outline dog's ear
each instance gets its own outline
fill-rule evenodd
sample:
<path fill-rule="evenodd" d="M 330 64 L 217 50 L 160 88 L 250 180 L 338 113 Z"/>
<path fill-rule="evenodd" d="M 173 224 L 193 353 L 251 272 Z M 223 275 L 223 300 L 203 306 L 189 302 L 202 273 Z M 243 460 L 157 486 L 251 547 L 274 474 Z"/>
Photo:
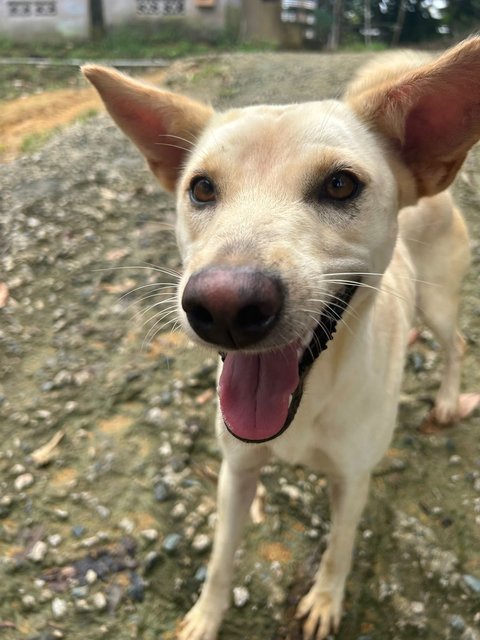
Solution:
<path fill-rule="evenodd" d="M 186 157 L 193 147 L 200 134 L 213 114 L 213 109 L 204 104 L 176 94 L 160 90 L 130 78 L 112 69 L 95 65 L 84 65 L 82 69 L 83 74 L 94 85 L 113 119 L 124 133 L 134 142 L 146 158 L 151 169 L 162 185 L 168 190 L 173 191 L 179 174 Z"/>
<path fill-rule="evenodd" d="M 480 37 L 472 37 L 444 54 L 435 61 L 403 74 L 399 78 L 382 83 L 357 94 L 347 96 L 347 101 L 361 119 L 388 139 L 412 173 L 415 179 L 418 197 L 434 195 L 449 186 L 463 162 L 469 149 L 480 137 Z"/>

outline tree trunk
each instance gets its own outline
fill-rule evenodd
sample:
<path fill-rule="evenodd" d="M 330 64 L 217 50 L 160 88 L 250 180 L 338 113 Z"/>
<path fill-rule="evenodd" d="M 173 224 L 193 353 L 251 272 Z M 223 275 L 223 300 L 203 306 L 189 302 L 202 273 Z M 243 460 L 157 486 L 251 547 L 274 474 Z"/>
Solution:
<path fill-rule="evenodd" d="M 364 34 L 365 44 L 368 48 L 370 46 L 372 41 L 371 38 L 371 0 L 364 0 Z"/>
<path fill-rule="evenodd" d="M 392 48 L 398 46 L 403 28 L 404 25 L 407 6 L 407 0 L 400 0 L 399 8 L 398 10 L 397 19 L 393 29 L 393 34 L 391 44 Z"/>
<path fill-rule="evenodd" d="M 340 36 L 341 20 L 343 0 L 334 0 L 333 4 L 332 13 L 332 23 L 327 46 L 329 50 L 333 51 L 337 50 L 340 42 Z"/>
<path fill-rule="evenodd" d="M 92 36 L 95 38 L 103 36 L 105 32 L 105 28 L 103 12 L 103 7 L 102 0 L 90 0 L 90 20 Z"/>

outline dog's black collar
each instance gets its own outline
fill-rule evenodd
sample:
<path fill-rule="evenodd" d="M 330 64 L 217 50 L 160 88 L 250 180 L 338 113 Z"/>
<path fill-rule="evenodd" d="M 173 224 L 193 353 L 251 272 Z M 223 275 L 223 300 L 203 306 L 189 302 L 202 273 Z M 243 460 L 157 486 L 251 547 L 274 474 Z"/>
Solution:
<path fill-rule="evenodd" d="M 226 421 L 224 420 L 225 428 L 236 438 L 244 442 L 259 444 L 267 442 L 276 438 L 283 433 L 291 424 L 295 416 L 301 401 L 303 395 L 305 380 L 314 362 L 322 352 L 326 350 L 330 341 L 336 331 L 337 325 L 358 287 L 358 283 L 353 283 L 344 287 L 335 299 L 335 301 L 327 305 L 320 318 L 309 346 L 306 349 L 299 363 L 299 382 L 295 390 L 292 395 L 286 420 L 281 430 L 274 435 L 263 440 L 252 440 L 240 437 L 233 432 Z M 219 354 L 223 362 L 227 356 L 224 352 L 220 352 Z"/>

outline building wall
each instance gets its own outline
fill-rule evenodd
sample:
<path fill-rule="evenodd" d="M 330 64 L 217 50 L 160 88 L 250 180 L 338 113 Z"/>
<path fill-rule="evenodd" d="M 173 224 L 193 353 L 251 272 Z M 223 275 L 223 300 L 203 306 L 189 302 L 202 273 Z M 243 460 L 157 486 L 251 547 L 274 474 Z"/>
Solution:
<path fill-rule="evenodd" d="M 226 7 L 232 0 L 115 0 L 115 2 L 104 2 L 103 9 L 105 23 L 107 27 L 117 26 L 133 22 L 152 22 L 171 16 L 185 16 L 196 20 L 200 19 L 214 26 L 224 26 Z"/>
<path fill-rule="evenodd" d="M 69 38 L 88 38 L 90 30 L 89 0 L 0 0 L 0 34 L 16 40 L 27 40 L 34 38 L 64 37 Z"/>

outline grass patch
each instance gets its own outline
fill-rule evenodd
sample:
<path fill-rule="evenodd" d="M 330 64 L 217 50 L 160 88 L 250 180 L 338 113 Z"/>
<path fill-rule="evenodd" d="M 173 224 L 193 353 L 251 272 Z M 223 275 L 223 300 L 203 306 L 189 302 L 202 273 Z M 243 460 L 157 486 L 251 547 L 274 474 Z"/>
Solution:
<path fill-rule="evenodd" d="M 199 25 L 179 18 L 168 18 L 160 24 L 136 25 L 115 28 L 104 35 L 84 42 L 65 41 L 13 42 L 0 36 L 0 58 L 46 58 L 54 61 L 75 60 L 81 62 L 122 59 L 142 60 L 157 59 L 173 60 L 181 57 L 238 50 L 243 51 L 260 51 L 273 49 L 272 44 L 260 43 L 240 43 L 235 29 L 221 30 Z M 49 67 L 41 64 L 30 66 L 12 64 L 0 66 L 0 100 L 12 99 L 39 91 L 68 87 L 75 88 L 84 85 L 77 68 L 64 66 Z"/>
<path fill-rule="evenodd" d="M 27 134 L 23 139 L 20 146 L 20 150 L 23 154 L 27 154 L 34 153 L 44 146 L 46 142 L 52 138 L 55 133 L 59 132 L 60 128 L 56 126 L 55 128 L 37 133 Z"/>

